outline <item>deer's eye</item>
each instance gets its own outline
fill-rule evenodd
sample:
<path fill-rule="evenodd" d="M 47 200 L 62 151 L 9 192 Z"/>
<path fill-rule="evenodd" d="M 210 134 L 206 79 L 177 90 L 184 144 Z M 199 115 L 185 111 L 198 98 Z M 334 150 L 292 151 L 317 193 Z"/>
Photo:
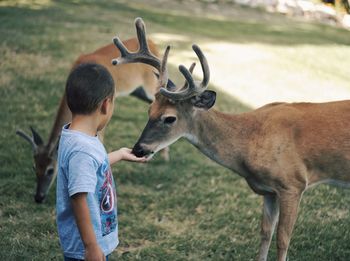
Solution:
<path fill-rule="evenodd" d="M 175 122 L 176 121 L 176 117 L 172 116 L 169 116 L 164 119 L 164 124 L 170 125 L 171 124 Z"/>
<path fill-rule="evenodd" d="M 54 169 L 52 168 L 48 168 L 46 172 L 47 177 L 48 176 L 52 176 L 54 173 Z"/>

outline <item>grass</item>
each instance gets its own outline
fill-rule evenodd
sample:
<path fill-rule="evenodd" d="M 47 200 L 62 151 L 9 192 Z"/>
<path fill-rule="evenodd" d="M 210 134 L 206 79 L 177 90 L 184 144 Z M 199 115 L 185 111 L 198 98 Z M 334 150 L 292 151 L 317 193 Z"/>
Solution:
<path fill-rule="evenodd" d="M 134 35 L 133 21 L 136 16 L 144 17 L 149 32 L 169 33 L 187 36 L 190 40 L 176 44 L 175 50 L 188 49 L 191 43 L 226 41 L 234 43 L 263 45 L 270 49 L 277 48 L 277 53 L 290 68 L 304 68 L 304 61 L 311 72 L 322 75 L 324 68 L 310 61 L 319 61 L 323 65 L 327 63 L 327 78 L 331 81 L 348 80 L 346 63 L 350 48 L 349 32 L 334 27 L 292 20 L 270 14 L 267 19 L 259 19 L 263 15 L 260 11 L 231 6 L 251 18 L 229 17 L 217 19 L 203 15 L 194 15 L 185 10 L 168 12 L 164 6 L 151 7 L 138 2 L 84 1 L 66 1 L 18 1 L 24 3 L 16 6 L 10 1 L 0 6 L 0 72 L 1 121 L 0 149 L 0 260 L 62 260 L 55 224 L 55 195 L 53 187 L 46 203 L 42 205 L 35 204 L 33 198 L 35 179 L 31 169 L 32 164 L 31 151 L 27 143 L 15 135 L 16 128 L 27 129 L 31 124 L 47 138 L 70 67 L 79 54 L 91 51 L 109 42 L 116 33 L 124 39 Z M 118 205 L 121 243 L 111 260 L 202 260 L 253 260 L 258 251 L 261 209 L 261 199 L 250 190 L 243 179 L 209 160 L 183 140 L 171 146 L 171 162 L 166 164 L 157 156 L 148 166 L 120 162 L 113 170 L 118 186 Z M 290 260 L 347 260 L 350 254 L 350 191 L 323 185 L 306 191 L 303 198 L 289 253 Z M 107 129 L 105 141 L 108 150 L 133 145 L 147 120 L 147 105 L 131 97 L 117 99 L 116 111 Z M 247 106 L 219 91 L 217 107 L 223 111 L 238 112 L 249 110 Z M 292 46 L 305 48 L 305 59 L 293 51 Z M 276 259 L 275 240 L 270 251 L 270 260 Z M 176 68 L 171 68 L 172 76 Z"/>

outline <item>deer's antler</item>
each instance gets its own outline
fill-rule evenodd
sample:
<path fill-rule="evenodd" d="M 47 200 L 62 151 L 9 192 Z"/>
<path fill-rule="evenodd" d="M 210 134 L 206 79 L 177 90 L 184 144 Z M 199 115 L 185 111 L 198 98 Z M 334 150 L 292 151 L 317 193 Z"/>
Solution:
<path fill-rule="evenodd" d="M 193 63 L 191 66 L 189 71 L 185 66 L 181 65 L 179 67 L 180 72 L 182 73 L 186 80 L 185 86 L 178 91 L 171 91 L 163 87 L 160 89 L 160 93 L 165 96 L 173 100 L 185 100 L 192 97 L 204 92 L 208 85 L 210 77 L 210 72 L 209 68 L 208 63 L 202 51 L 197 45 L 193 45 L 192 47 L 198 57 L 200 61 L 203 73 L 203 78 L 202 82 L 195 82 L 192 76 L 192 72 L 195 65 Z"/>
<path fill-rule="evenodd" d="M 168 79 L 167 64 L 167 60 L 170 49 L 170 46 L 167 46 L 162 60 L 161 60 L 150 52 L 146 38 L 145 24 L 141 18 L 135 18 L 135 24 L 139 45 L 139 50 L 132 54 L 124 45 L 118 37 L 113 38 L 113 42 L 120 51 L 121 57 L 112 60 L 112 65 L 131 63 L 142 63 L 150 65 L 157 69 L 159 73 L 159 85 L 161 94 L 173 100 L 185 100 L 204 92 L 209 82 L 210 74 L 208 63 L 201 49 L 196 45 L 192 46 L 200 61 L 203 73 L 203 78 L 202 82 L 195 82 L 192 76 L 192 72 L 196 63 L 192 64 L 189 70 L 184 66 L 180 64 L 179 69 L 180 71 L 186 79 L 184 86 L 177 91 L 173 91 L 167 88 Z"/>
<path fill-rule="evenodd" d="M 167 46 L 162 60 L 161 60 L 150 52 L 146 38 L 146 34 L 145 25 L 141 18 L 135 18 L 135 24 L 136 30 L 139 43 L 139 50 L 134 53 L 129 52 L 120 39 L 117 37 L 114 38 L 113 41 L 116 46 L 120 51 L 121 57 L 112 60 L 112 65 L 131 63 L 141 63 L 148 64 L 152 66 L 158 70 L 159 74 L 159 79 L 160 87 L 166 87 L 168 81 L 167 64 L 167 58 L 170 50 L 170 46 Z"/>

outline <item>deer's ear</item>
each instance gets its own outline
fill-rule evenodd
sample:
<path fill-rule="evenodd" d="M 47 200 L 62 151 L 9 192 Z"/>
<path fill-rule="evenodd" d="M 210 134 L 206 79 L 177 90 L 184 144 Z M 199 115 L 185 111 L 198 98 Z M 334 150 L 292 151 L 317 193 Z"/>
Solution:
<path fill-rule="evenodd" d="M 176 89 L 176 86 L 174 82 L 170 79 L 168 79 L 167 85 L 167 89 L 171 89 L 169 90 L 173 89 Z"/>
<path fill-rule="evenodd" d="M 176 86 L 174 82 L 170 79 L 169 78 L 167 84 L 166 88 L 172 90 L 176 89 Z M 157 78 L 158 80 L 159 78 L 159 74 L 155 72 L 153 72 Z"/>
<path fill-rule="evenodd" d="M 44 143 L 40 135 L 35 131 L 33 127 L 30 126 L 31 131 L 33 136 L 33 139 L 36 145 L 39 146 L 44 144 Z"/>
<path fill-rule="evenodd" d="M 199 95 L 191 98 L 191 102 L 193 105 L 194 106 L 198 108 L 207 110 L 211 108 L 215 103 L 216 99 L 216 92 L 209 90 L 207 90 L 205 91 Z"/>

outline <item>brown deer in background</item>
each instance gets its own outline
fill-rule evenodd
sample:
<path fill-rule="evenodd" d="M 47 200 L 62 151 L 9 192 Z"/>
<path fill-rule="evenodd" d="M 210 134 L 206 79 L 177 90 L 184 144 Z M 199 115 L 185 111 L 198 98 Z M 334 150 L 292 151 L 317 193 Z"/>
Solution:
<path fill-rule="evenodd" d="M 115 67 L 110 63 L 111 59 L 119 55 L 119 52 L 113 43 L 101 48 L 90 54 L 81 55 L 74 63 L 73 68 L 83 63 L 97 63 L 105 66 L 112 76 L 116 85 L 116 92 L 117 96 L 124 96 L 130 94 L 147 102 L 152 102 L 158 87 L 158 82 L 151 66 L 142 63 L 136 64 L 127 64 L 119 67 Z M 57 114 L 46 144 L 37 132 L 31 127 L 32 137 L 19 129 L 16 133 L 29 142 L 33 149 L 34 163 L 33 167 L 37 178 L 37 186 L 35 196 L 35 201 L 39 203 L 43 202 L 47 194 L 52 183 L 55 179 L 57 173 L 56 164 L 56 148 L 58 139 L 63 125 L 67 123 L 71 120 L 71 114 L 66 102 L 65 94 L 63 95 L 58 109 Z M 136 51 L 138 48 L 138 42 L 136 38 L 132 38 L 123 43 L 130 49 Z M 158 56 L 158 51 L 157 46 L 151 41 L 147 41 L 150 47 L 150 51 L 156 56 Z M 163 153 L 164 160 L 168 160 L 168 151 L 166 148 Z M 101 137 L 104 135 L 101 132 Z"/>
<path fill-rule="evenodd" d="M 140 43 L 140 52 L 131 54 L 118 38 L 114 38 L 116 45 L 122 54 L 120 58 L 113 60 L 114 64 L 141 62 L 154 66 L 159 72 L 159 91 L 149 110 L 149 120 L 133 149 L 134 153 L 140 157 L 152 155 L 183 137 L 211 159 L 235 172 L 244 178 L 252 190 L 264 198 L 261 232 L 261 245 L 257 260 L 267 260 L 268 252 L 274 230 L 277 223 L 277 238 L 278 260 L 285 261 L 301 198 L 304 191 L 314 185 L 328 182 L 350 187 L 350 101 L 343 101 L 324 103 L 272 103 L 250 112 L 239 114 L 226 114 L 210 108 L 215 104 L 216 95 L 214 91 L 206 90 L 209 82 L 209 69 L 207 60 L 197 45 L 192 46 L 199 59 L 204 73 L 202 82 L 193 81 L 191 71 L 180 65 L 179 69 L 187 81 L 182 88 L 169 88 L 166 63 L 169 47 L 167 48 L 162 61 L 151 55 L 147 47 L 144 24 L 139 17 L 135 22 Z"/>

